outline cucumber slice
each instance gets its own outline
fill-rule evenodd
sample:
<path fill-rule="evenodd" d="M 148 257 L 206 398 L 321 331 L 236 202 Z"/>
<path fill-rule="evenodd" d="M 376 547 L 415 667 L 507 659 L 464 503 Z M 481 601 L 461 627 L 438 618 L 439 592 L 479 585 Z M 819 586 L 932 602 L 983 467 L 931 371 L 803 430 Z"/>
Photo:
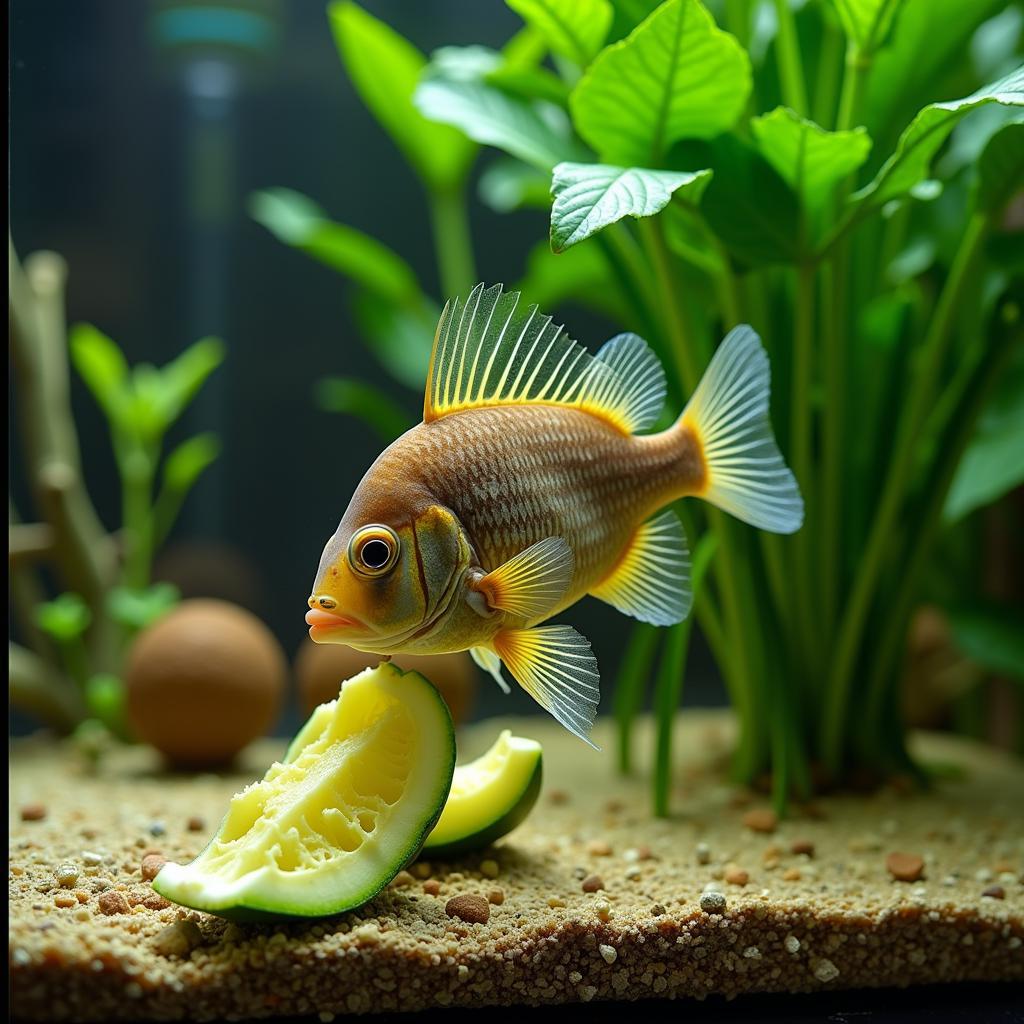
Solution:
<path fill-rule="evenodd" d="M 485 847 L 513 829 L 526 818 L 538 798 L 542 781 L 542 747 L 536 741 L 514 736 L 506 729 L 491 748 L 477 760 L 457 767 L 448 798 L 440 818 L 424 844 L 423 853 L 440 858 L 448 858 Z"/>
<path fill-rule="evenodd" d="M 168 900 L 234 920 L 333 915 L 362 905 L 378 893 L 415 856 L 442 811 L 453 777 L 455 758 L 454 726 L 444 700 L 423 676 L 384 663 L 344 682 L 338 699 L 319 707 L 290 746 L 284 762 L 272 764 L 264 778 L 235 795 L 216 836 L 197 858 L 188 865 L 166 864 L 152 884 Z"/>

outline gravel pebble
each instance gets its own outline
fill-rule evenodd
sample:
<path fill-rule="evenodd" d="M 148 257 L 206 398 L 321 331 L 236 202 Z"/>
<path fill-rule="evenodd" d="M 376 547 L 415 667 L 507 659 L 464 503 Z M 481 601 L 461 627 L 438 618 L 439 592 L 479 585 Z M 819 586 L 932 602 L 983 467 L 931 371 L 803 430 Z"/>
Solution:
<path fill-rule="evenodd" d="M 1005 891 L 1002 886 L 994 885 L 985 889 L 982 893 L 983 897 L 1001 900 L 1005 900 Z"/>
<path fill-rule="evenodd" d="M 127 898 L 124 893 L 117 890 L 109 890 L 100 894 L 98 901 L 100 912 L 107 915 L 113 915 L 129 913 L 131 909 Z"/>
<path fill-rule="evenodd" d="M 423 882 L 423 892 L 428 895 L 435 896 L 439 895 L 441 887 L 441 885 L 439 881 L 435 879 L 430 879 Z"/>
<path fill-rule="evenodd" d="M 596 874 L 590 874 L 583 879 L 581 885 L 582 891 L 590 893 L 595 892 L 604 888 L 604 883 L 601 877 Z"/>
<path fill-rule="evenodd" d="M 790 848 L 792 853 L 796 855 L 803 855 L 809 857 L 813 857 L 815 852 L 815 846 L 813 842 L 806 839 L 798 839 L 793 842 Z"/>
<path fill-rule="evenodd" d="M 158 838 L 166 835 L 167 831 L 165 824 L 160 821 L 155 821 L 150 824 L 148 829 L 149 833 L 152 837 Z"/>
<path fill-rule="evenodd" d="M 812 971 L 816 979 L 821 982 L 826 983 L 832 981 L 839 976 L 840 971 L 832 961 L 826 958 L 821 958 L 812 962 Z"/>
<path fill-rule="evenodd" d="M 749 873 L 745 870 L 734 864 L 726 865 L 724 876 L 726 882 L 739 886 L 745 886 L 749 880 Z"/>
<path fill-rule="evenodd" d="M 160 854 L 151 854 L 143 858 L 141 865 L 141 875 L 144 881 L 152 881 L 168 861 Z"/>
<path fill-rule="evenodd" d="M 587 845 L 587 852 L 594 856 L 610 856 L 613 851 L 609 843 L 603 840 L 592 840 Z"/>
<path fill-rule="evenodd" d="M 711 859 L 711 853 L 710 848 L 706 842 L 698 842 L 695 848 L 695 855 L 698 864 L 705 865 L 709 863 Z"/>
<path fill-rule="evenodd" d="M 22 821 L 37 821 L 44 820 L 47 815 L 47 808 L 42 803 L 31 803 L 22 806 L 20 810 L 20 816 Z"/>
<path fill-rule="evenodd" d="M 477 894 L 462 894 L 453 897 L 446 902 L 445 911 L 449 918 L 457 918 L 468 923 L 486 924 L 489 919 L 490 911 L 487 899 Z"/>
<path fill-rule="evenodd" d="M 66 888 L 71 888 L 77 883 L 79 876 L 79 871 L 76 865 L 66 862 L 59 865 L 55 871 L 55 878 L 59 886 Z"/>
<path fill-rule="evenodd" d="M 605 944 L 600 944 L 598 948 L 601 956 L 607 964 L 611 964 L 615 962 L 618 956 L 617 950 L 612 946 Z"/>
<path fill-rule="evenodd" d="M 485 859 L 480 864 L 480 872 L 486 877 L 492 879 L 497 878 L 500 872 L 500 867 L 497 861 L 490 859 Z"/>
<path fill-rule="evenodd" d="M 761 833 L 773 833 L 777 827 L 778 821 L 776 813 L 769 808 L 755 808 L 745 813 L 742 819 L 743 825 L 753 831 Z"/>
<path fill-rule="evenodd" d="M 199 832 L 204 830 L 206 826 L 203 818 L 199 816 L 191 816 L 187 822 L 187 829 L 191 832 Z"/>
<path fill-rule="evenodd" d="M 712 890 L 703 893 L 700 899 L 700 907 L 705 913 L 712 914 L 720 914 L 725 911 L 727 903 L 725 895 L 720 892 Z"/>
<path fill-rule="evenodd" d="M 489 903 L 493 905 L 503 905 L 505 898 L 505 894 L 502 888 L 495 887 L 489 890 L 487 897 Z"/>
<path fill-rule="evenodd" d="M 890 874 L 898 881 L 913 882 L 921 878 L 924 870 L 924 861 L 919 855 L 900 852 L 891 852 L 886 859 L 886 867 Z"/>
<path fill-rule="evenodd" d="M 402 888 L 414 884 L 415 880 L 412 874 L 407 871 L 403 870 L 398 872 L 390 884 L 393 888 Z"/>
<path fill-rule="evenodd" d="M 154 949 L 163 956 L 186 957 L 202 942 L 202 935 L 197 925 L 193 921 L 185 919 L 176 921 L 164 928 L 154 937 L 153 944 Z"/>
<path fill-rule="evenodd" d="M 789 954 L 794 955 L 799 952 L 801 945 L 799 939 L 791 934 L 785 937 L 784 942 L 784 947 Z"/>

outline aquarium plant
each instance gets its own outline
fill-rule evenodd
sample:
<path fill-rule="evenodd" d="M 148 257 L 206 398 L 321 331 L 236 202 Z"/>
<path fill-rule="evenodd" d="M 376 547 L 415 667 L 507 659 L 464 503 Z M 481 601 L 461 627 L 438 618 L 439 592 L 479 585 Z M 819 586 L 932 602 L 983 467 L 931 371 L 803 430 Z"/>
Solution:
<path fill-rule="evenodd" d="M 21 268 L 12 244 L 9 249 L 11 342 L 24 463 L 38 521 L 23 523 L 10 500 L 10 551 L 12 603 L 23 644 L 9 644 L 11 701 L 62 731 L 69 731 L 88 719 L 97 720 L 118 736 L 128 736 L 123 714 L 122 660 L 131 638 L 177 603 L 179 594 L 171 584 L 151 581 L 152 556 L 170 532 L 188 492 L 217 456 L 220 444 L 212 433 L 197 434 L 164 455 L 164 438 L 224 356 L 223 344 L 212 337 L 198 341 L 161 369 L 145 363 L 129 367 L 119 346 L 92 325 L 80 324 L 66 331 L 64 307 L 65 263 L 51 252 L 33 253 Z M 89 498 L 70 400 L 69 359 L 107 418 L 121 485 L 121 524 L 117 532 L 107 532 Z M 47 600 L 48 585 L 61 592 Z"/>
<path fill-rule="evenodd" d="M 1019 457 L 1024 389 L 1020 285 L 1024 134 L 1020 4 L 947 0 L 734 0 L 707 6 L 694 0 L 507 0 L 524 24 L 503 49 L 444 47 L 427 59 L 387 25 L 346 0 L 328 6 L 329 23 L 353 85 L 421 180 L 431 212 L 442 296 L 429 296 L 406 261 L 371 237 L 334 221 L 308 198 L 280 188 L 253 196 L 252 214 L 281 238 L 357 281 L 356 314 L 366 342 L 392 376 L 420 392 L 440 300 L 466 292 L 477 276 L 467 216 L 468 174 L 480 146 L 499 151 L 478 177 L 480 199 L 502 212 L 541 207 L 549 212 L 549 238 L 529 252 L 520 289 L 546 312 L 566 300 L 595 310 L 651 342 L 670 371 L 670 405 L 681 408 L 720 339 L 737 323 L 750 323 L 764 340 L 772 362 L 774 427 L 807 501 L 805 528 L 792 537 L 762 535 L 712 509 L 682 509 L 695 552 L 696 618 L 721 670 L 739 724 L 733 778 L 749 784 L 769 774 L 776 806 L 859 773 L 920 772 L 906 752 L 899 700 L 908 622 L 930 585 L 939 543 L 1024 479 Z M 631 730 L 653 671 L 658 742 L 652 778 L 656 813 L 668 811 L 672 720 L 681 696 L 690 622 L 665 630 L 634 626 L 614 692 L 623 770 L 632 768 Z M 971 614 L 976 653 L 999 650 L 997 669 L 1022 674 L 1018 610 L 976 608 Z M 410 420 L 365 382 L 334 380 L 322 384 L 323 404 L 359 414 L 392 436 Z"/>

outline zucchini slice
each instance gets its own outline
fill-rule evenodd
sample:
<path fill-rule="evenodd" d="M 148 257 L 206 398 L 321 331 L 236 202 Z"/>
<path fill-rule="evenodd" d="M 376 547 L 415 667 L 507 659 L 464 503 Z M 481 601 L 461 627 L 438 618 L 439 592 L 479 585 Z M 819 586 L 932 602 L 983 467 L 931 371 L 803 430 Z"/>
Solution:
<path fill-rule="evenodd" d="M 293 742 L 283 762 L 273 763 L 264 778 L 235 795 L 215 837 L 197 858 L 188 865 L 166 864 L 154 880 L 153 889 L 174 902 L 236 920 L 333 915 L 362 905 L 382 890 L 417 853 L 442 811 L 452 782 L 455 763 L 454 727 L 444 699 L 423 676 L 384 663 L 344 682 L 337 700 L 319 706 Z"/>
<path fill-rule="evenodd" d="M 487 846 L 519 825 L 531 811 L 538 797 L 542 781 L 542 747 L 535 740 L 512 736 L 510 730 L 504 730 L 490 750 L 475 761 L 456 767 L 450 792 L 440 818 L 424 844 L 423 853 L 438 858 L 449 858 Z"/>

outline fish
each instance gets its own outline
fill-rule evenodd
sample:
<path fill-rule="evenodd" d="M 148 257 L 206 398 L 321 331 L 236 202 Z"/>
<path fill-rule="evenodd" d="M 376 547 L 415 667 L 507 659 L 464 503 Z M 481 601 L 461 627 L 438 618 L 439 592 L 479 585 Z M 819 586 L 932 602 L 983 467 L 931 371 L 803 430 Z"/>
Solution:
<path fill-rule="evenodd" d="M 435 654 L 468 651 L 508 694 L 504 671 L 571 733 L 588 743 L 600 699 L 599 670 L 589 641 L 570 625 L 549 622 L 588 594 L 641 621 L 666 627 L 684 620 L 691 608 L 690 558 L 685 531 L 671 503 L 695 496 L 758 528 L 784 534 L 799 530 L 805 513 L 800 491 L 775 442 L 769 418 L 770 373 L 767 353 L 750 325 L 737 326 L 725 337 L 681 415 L 664 431 L 646 434 L 659 418 L 666 398 L 666 376 L 654 351 L 635 333 L 616 334 L 593 356 L 534 306 L 522 307 L 518 293 L 478 284 L 467 297 L 447 302 L 434 335 L 421 421 L 388 446 L 367 470 L 321 556 L 305 614 L 310 636 L 317 643 L 339 643 L 384 657 L 402 653 Z"/>

